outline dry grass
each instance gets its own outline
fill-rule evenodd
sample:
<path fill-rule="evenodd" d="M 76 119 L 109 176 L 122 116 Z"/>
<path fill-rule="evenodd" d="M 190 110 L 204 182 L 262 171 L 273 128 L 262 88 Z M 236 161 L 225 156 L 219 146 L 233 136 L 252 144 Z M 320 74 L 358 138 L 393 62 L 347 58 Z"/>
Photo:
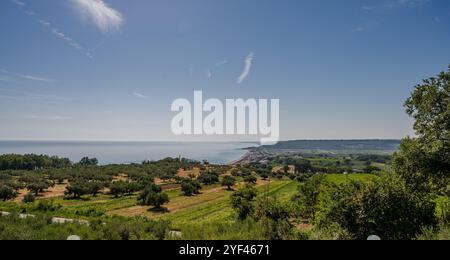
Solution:
<path fill-rule="evenodd" d="M 64 193 L 68 183 L 66 180 L 63 184 L 57 184 L 53 187 L 51 187 L 43 193 L 39 194 L 37 198 L 53 198 L 60 197 L 64 196 Z M 26 194 L 30 192 L 26 189 L 21 189 L 17 192 L 19 192 L 18 196 L 14 201 L 18 203 L 22 202 L 22 201 Z"/>

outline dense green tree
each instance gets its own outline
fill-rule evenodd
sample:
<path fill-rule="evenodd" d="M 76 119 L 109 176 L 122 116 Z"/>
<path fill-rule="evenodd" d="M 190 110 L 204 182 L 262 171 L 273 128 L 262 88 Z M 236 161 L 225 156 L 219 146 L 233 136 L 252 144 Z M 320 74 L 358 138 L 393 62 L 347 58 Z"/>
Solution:
<path fill-rule="evenodd" d="M 201 186 L 199 182 L 195 180 L 183 180 L 181 184 L 181 189 L 185 196 L 192 196 L 196 194 L 199 194 L 202 187 Z"/>
<path fill-rule="evenodd" d="M 314 220 L 321 190 L 321 185 L 323 184 L 325 177 L 324 175 L 315 175 L 310 178 L 305 182 L 300 185 L 298 194 L 295 195 L 293 199 L 298 205 L 298 215 L 302 217 L 311 221 Z"/>
<path fill-rule="evenodd" d="M 47 189 L 52 186 L 52 182 L 51 184 L 49 181 L 42 179 L 40 180 L 36 180 L 26 184 L 26 188 L 36 196 L 43 192 Z"/>
<path fill-rule="evenodd" d="M 41 169 L 60 168 L 66 168 L 71 166 L 72 164 L 69 159 L 66 158 L 52 157 L 44 155 L 26 154 L 27 155 L 8 154 L 6 155 L 0 155 L 0 170 L 28 170 L 28 171 Z"/>
<path fill-rule="evenodd" d="M 222 185 L 223 187 L 227 187 L 228 190 L 232 190 L 232 188 L 236 183 L 236 179 L 234 177 L 230 176 L 224 176 L 223 180 L 222 181 Z"/>
<path fill-rule="evenodd" d="M 89 194 L 90 194 L 95 197 L 95 195 L 96 197 L 104 187 L 105 186 L 102 182 L 96 181 L 92 181 L 88 183 Z"/>
<path fill-rule="evenodd" d="M 349 232 L 354 238 L 363 240 L 372 235 L 376 235 L 385 240 L 405 240 L 412 239 L 421 233 L 422 229 L 426 227 L 433 227 L 437 224 L 435 213 L 436 204 L 432 201 L 430 197 L 419 192 L 415 192 L 408 188 L 403 180 L 395 175 L 384 175 L 379 180 L 365 184 L 357 182 L 351 182 L 350 184 L 338 186 L 329 189 L 327 196 L 321 204 L 321 208 L 317 218 L 319 226 L 331 226 L 337 224 Z"/>
<path fill-rule="evenodd" d="M 169 198 L 167 194 L 163 193 L 161 187 L 153 184 L 143 190 L 138 198 L 138 201 L 143 205 L 147 205 L 154 206 L 157 210 L 161 209 L 161 206 L 169 202 Z"/>
<path fill-rule="evenodd" d="M 232 207 L 236 212 L 239 220 L 244 220 L 252 213 L 253 207 L 253 202 L 257 195 L 257 191 L 254 187 L 250 185 L 247 185 L 242 189 L 233 193 L 231 197 L 231 205 Z"/>
<path fill-rule="evenodd" d="M 291 239 L 293 235 L 293 227 L 290 221 L 291 215 L 291 210 L 286 206 L 288 205 L 282 203 L 278 200 L 274 198 L 268 197 L 262 197 L 257 200 L 254 206 L 252 217 L 255 221 L 259 222 L 263 228 L 265 236 L 270 240 L 276 240 Z"/>
<path fill-rule="evenodd" d="M 314 171 L 314 168 L 309 160 L 303 159 L 297 159 L 292 163 L 295 167 L 295 169 L 297 173 L 308 173 Z"/>
<path fill-rule="evenodd" d="M 83 166 L 97 166 L 98 164 L 98 159 L 96 158 L 83 157 L 78 164 L 78 165 Z"/>
<path fill-rule="evenodd" d="M 199 181 L 205 185 L 211 185 L 219 182 L 219 175 L 215 173 L 211 172 L 202 172 L 198 178 Z"/>
<path fill-rule="evenodd" d="M 76 182 L 72 182 L 66 187 L 65 196 L 70 197 L 75 199 L 79 198 L 84 195 L 90 194 L 91 190 L 90 191 L 89 183 L 85 181 L 74 181 Z"/>
<path fill-rule="evenodd" d="M 115 182 L 114 182 L 109 185 L 110 193 L 112 195 L 117 198 L 118 197 L 124 195 L 129 195 L 139 191 L 143 189 L 144 186 L 141 184 L 136 182 L 124 181 L 117 181 Z M 153 185 L 153 181 L 146 183 L 146 185 Z"/>
<path fill-rule="evenodd" d="M 403 140 L 399 151 L 394 155 L 393 162 L 393 167 L 394 171 L 404 178 L 408 186 L 415 190 L 428 191 L 432 191 L 440 193 L 444 193 L 450 180 L 450 69 L 446 72 L 442 72 L 438 76 L 424 80 L 422 84 L 417 85 L 410 97 L 405 103 L 406 111 L 415 120 L 414 125 L 414 129 L 418 138 L 407 138 Z"/>
<path fill-rule="evenodd" d="M 244 181 L 249 184 L 256 184 L 257 182 L 257 177 L 256 177 L 252 175 L 249 175 L 244 177 Z"/>
<path fill-rule="evenodd" d="M 16 198 L 17 196 L 17 192 L 12 188 L 8 186 L 0 184 L 0 199 L 4 201 L 10 200 Z"/>

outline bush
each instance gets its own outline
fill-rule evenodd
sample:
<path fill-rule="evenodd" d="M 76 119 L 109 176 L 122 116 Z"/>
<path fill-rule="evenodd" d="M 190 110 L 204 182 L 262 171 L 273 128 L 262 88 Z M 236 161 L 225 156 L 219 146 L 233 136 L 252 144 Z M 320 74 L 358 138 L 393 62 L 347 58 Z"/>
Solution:
<path fill-rule="evenodd" d="M 301 217 L 307 219 L 311 221 L 314 220 L 319 200 L 319 196 L 321 191 L 321 186 L 325 178 L 325 175 L 315 175 L 309 179 L 304 183 L 300 185 L 298 194 L 295 195 L 293 199 L 298 205 L 297 214 Z"/>
<path fill-rule="evenodd" d="M 418 240 L 443 240 L 447 241 L 450 240 L 450 226 L 440 225 L 442 226 L 440 226 L 436 228 L 425 228 L 422 230 L 422 234 L 417 237 Z"/>
<path fill-rule="evenodd" d="M 427 227 L 434 227 L 437 223 L 435 215 L 435 211 L 436 205 L 428 196 L 408 189 L 404 181 L 396 176 L 391 176 L 385 175 L 380 180 L 366 184 L 354 182 L 350 184 L 335 187 L 329 192 L 328 197 L 322 205 L 325 205 L 319 214 L 318 219 L 319 228 L 337 224 L 346 230 L 356 239 L 365 240 L 370 235 L 377 235 L 386 240 L 405 240 L 412 239 L 421 233 L 422 228 Z"/>
<path fill-rule="evenodd" d="M 247 186 L 240 190 L 233 193 L 231 197 L 231 205 L 233 209 L 237 212 L 237 215 L 239 220 L 243 220 L 245 219 L 252 213 L 253 209 L 253 203 L 254 199 L 257 195 L 257 191 L 256 190 L 253 186 L 247 185 Z"/>
<path fill-rule="evenodd" d="M 100 221 L 93 221 L 88 225 L 84 225 L 77 223 L 56 224 L 51 222 L 47 216 L 38 216 L 34 218 L 30 218 L 22 219 L 18 216 L 13 214 L 9 216 L 0 218 L 0 240 L 66 240 L 69 235 L 77 235 L 83 240 L 145 240 L 164 239 L 169 231 L 170 223 L 165 221 L 154 221 L 142 218 L 130 219 L 115 218 L 106 222 Z"/>
<path fill-rule="evenodd" d="M 270 240 L 285 240 L 293 238 L 293 227 L 291 223 L 290 224 L 291 213 L 288 207 L 284 204 L 280 203 L 277 199 L 268 197 L 270 198 L 261 198 L 256 201 L 254 210 L 252 216 L 253 219 L 261 224 L 263 228 L 263 232 L 265 237 Z"/>
<path fill-rule="evenodd" d="M 16 198 L 17 196 L 17 192 L 12 188 L 8 186 L 0 184 L 0 199 L 4 201 L 10 200 Z"/>
<path fill-rule="evenodd" d="M 31 203 L 35 202 L 35 195 L 32 193 L 27 193 L 24 197 L 22 201 L 24 203 Z"/>

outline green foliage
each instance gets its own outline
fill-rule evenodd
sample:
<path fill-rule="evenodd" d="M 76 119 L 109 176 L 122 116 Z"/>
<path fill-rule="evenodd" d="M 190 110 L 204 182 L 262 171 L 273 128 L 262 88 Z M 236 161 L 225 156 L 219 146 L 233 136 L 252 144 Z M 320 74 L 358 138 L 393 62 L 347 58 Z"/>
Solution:
<path fill-rule="evenodd" d="M 293 199 L 298 204 L 297 213 L 299 216 L 313 222 L 316 213 L 317 207 L 319 201 L 319 197 L 321 190 L 321 186 L 325 179 L 325 175 L 315 175 L 309 179 L 304 183 L 300 185 L 298 194 L 295 195 Z"/>
<path fill-rule="evenodd" d="M 199 194 L 201 189 L 202 188 L 200 183 L 198 181 L 194 180 L 186 179 L 187 180 L 183 180 L 181 184 L 181 189 L 185 196 L 192 196 L 196 194 Z"/>
<path fill-rule="evenodd" d="M 257 195 L 257 191 L 254 187 L 250 185 L 247 185 L 242 189 L 233 193 L 231 197 L 231 205 L 232 207 L 236 212 L 239 220 L 243 220 L 245 219 L 252 213 L 253 209 L 253 205 L 254 199 Z"/>
<path fill-rule="evenodd" d="M 83 157 L 77 165 L 84 166 L 97 166 L 98 164 L 98 159 L 96 158 Z"/>
<path fill-rule="evenodd" d="M 17 197 L 17 193 L 14 189 L 9 186 L 4 185 L 0 184 L 0 200 L 6 201 L 9 200 L 13 199 Z"/>
<path fill-rule="evenodd" d="M 182 237 L 177 239 L 190 240 L 265 240 L 267 239 L 264 234 L 262 225 L 256 222 L 252 219 L 249 218 L 244 221 L 230 222 L 218 221 L 207 223 L 203 223 L 200 225 L 192 223 L 186 224 L 181 227 Z"/>
<path fill-rule="evenodd" d="M 6 155 L 0 155 L 0 170 L 35 170 L 39 169 L 62 168 L 66 168 L 71 166 L 72 164 L 68 158 L 51 157 L 46 155 L 40 155 L 30 154 L 24 155 L 8 154 Z"/>
<path fill-rule="evenodd" d="M 142 185 L 138 183 L 134 182 L 124 181 L 118 181 L 114 182 L 109 185 L 110 193 L 112 195 L 116 198 L 123 195 L 129 195 L 135 192 L 142 190 Z"/>
<path fill-rule="evenodd" d="M 410 97 L 405 103 L 406 111 L 415 120 L 414 129 L 418 137 L 414 139 L 408 138 L 402 141 L 400 151 L 394 155 L 393 164 L 394 171 L 404 178 L 407 184 L 414 189 L 428 192 L 430 191 L 442 194 L 446 194 L 448 189 L 448 183 L 450 183 L 450 69 L 446 72 L 442 72 L 438 76 L 424 80 L 422 84 L 416 86 Z"/>
<path fill-rule="evenodd" d="M 36 205 L 33 205 L 35 210 L 39 212 L 54 212 L 60 209 L 61 209 L 62 206 L 53 202 L 53 200 L 39 200 Z"/>
<path fill-rule="evenodd" d="M 37 180 L 29 183 L 27 184 L 26 185 L 27 190 L 28 190 L 33 193 L 34 193 L 36 197 L 38 194 L 43 192 L 51 186 L 52 186 L 52 183 L 46 180 L 44 180 L 40 179 L 42 180 Z"/>
<path fill-rule="evenodd" d="M 24 203 L 31 203 L 35 202 L 35 198 L 36 199 L 34 194 L 32 193 L 27 193 L 24 197 L 22 201 Z"/>
<path fill-rule="evenodd" d="M 71 235 L 77 235 L 83 240 L 149 240 L 164 239 L 167 235 L 170 229 L 170 223 L 163 221 L 154 221 L 142 218 L 130 219 L 126 219 L 115 218 L 106 222 L 100 221 L 94 221 L 87 225 L 76 223 L 57 224 L 51 222 L 49 217 L 45 216 L 30 217 L 24 219 L 20 218 L 16 215 L 9 216 L 0 218 L 0 240 L 65 240 Z"/>
<path fill-rule="evenodd" d="M 374 173 L 378 173 L 381 172 L 381 169 L 375 166 L 366 166 L 363 170 L 363 172 L 370 174 Z"/>
<path fill-rule="evenodd" d="M 161 209 L 161 206 L 169 202 L 169 198 L 167 194 L 166 193 L 162 193 L 162 191 L 161 187 L 153 184 L 143 190 L 138 198 L 138 201 L 143 205 L 150 205 L 155 207 L 155 209 Z"/>
<path fill-rule="evenodd" d="M 432 227 L 436 225 L 435 208 L 435 204 L 430 197 L 411 190 L 406 186 L 403 180 L 395 176 L 386 175 L 376 181 L 364 184 L 359 182 L 353 182 L 339 186 L 331 187 L 324 200 L 321 204 L 322 208 L 318 214 L 318 221 L 319 227 L 325 227 L 337 224 L 349 233 L 353 238 L 364 240 L 370 235 L 377 235 L 386 240 L 402 240 L 415 238 L 421 231 L 423 227 Z"/>
<path fill-rule="evenodd" d="M 446 225 L 440 225 L 439 227 L 435 228 L 425 228 L 423 229 L 422 234 L 417 237 L 418 240 L 428 240 L 426 241 L 432 240 L 436 240 L 449 241 L 450 239 L 450 226 Z"/>
<path fill-rule="evenodd" d="M 253 212 L 252 217 L 255 221 L 259 222 L 263 228 L 263 233 L 266 238 L 270 240 L 284 240 L 293 238 L 293 227 L 290 221 L 291 216 L 291 212 L 287 206 L 276 199 L 269 197 L 260 198 L 256 201 Z"/>
<path fill-rule="evenodd" d="M 232 188 L 236 183 L 236 179 L 234 177 L 230 176 L 224 176 L 221 184 L 222 184 L 223 187 L 227 187 L 228 190 L 232 190 Z"/>
<path fill-rule="evenodd" d="M 215 173 L 211 172 L 202 172 L 198 178 L 199 181 L 205 185 L 211 185 L 219 182 L 219 175 Z"/>
<path fill-rule="evenodd" d="M 249 184 L 255 184 L 257 183 L 257 179 L 256 177 L 252 175 L 249 175 L 244 177 L 244 181 Z"/>
<path fill-rule="evenodd" d="M 90 189 L 88 185 L 88 182 L 84 181 L 74 181 L 76 182 L 72 182 L 67 186 L 64 195 L 70 198 L 77 199 L 84 195 L 88 194 L 90 193 Z"/>

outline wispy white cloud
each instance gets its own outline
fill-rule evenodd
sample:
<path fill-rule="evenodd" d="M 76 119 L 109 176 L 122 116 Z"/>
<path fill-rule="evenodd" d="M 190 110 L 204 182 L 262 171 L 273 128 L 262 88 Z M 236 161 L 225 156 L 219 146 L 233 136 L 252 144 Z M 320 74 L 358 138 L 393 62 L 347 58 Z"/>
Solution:
<path fill-rule="evenodd" d="M 360 26 L 361 27 L 357 27 L 352 30 L 354 32 L 361 32 L 365 31 L 365 28 Z"/>
<path fill-rule="evenodd" d="M 93 58 L 90 52 L 84 51 L 82 46 L 76 41 L 65 34 L 51 24 L 51 23 L 44 19 L 41 19 L 37 18 L 38 14 L 26 8 L 26 3 L 18 0 L 10 0 L 13 4 L 17 5 L 20 10 L 25 14 L 32 17 L 36 17 L 38 23 L 44 27 L 50 29 L 50 32 L 54 35 L 59 39 L 63 41 L 67 44 L 75 49 L 84 53 L 86 57 L 91 58 Z"/>
<path fill-rule="evenodd" d="M 206 75 L 209 80 L 211 80 L 213 76 L 212 71 L 209 69 L 206 70 Z"/>
<path fill-rule="evenodd" d="M 140 98 L 145 99 L 148 97 L 140 93 L 136 92 L 133 93 L 134 96 Z"/>
<path fill-rule="evenodd" d="M 1 73 L 18 78 L 20 78 L 34 81 L 47 82 L 56 82 L 54 81 L 56 80 L 47 78 L 34 76 L 30 75 L 20 74 L 15 72 L 7 71 L 9 70 L 0 69 L 0 73 Z"/>
<path fill-rule="evenodd" d="M 255 53 L 251 52 L 250 53 L 245 59 L 245 65 L 244 69 L 242 73 L 239 77 L 237 81 L 238 84 L 241 84 L 249 75 L 253 64 L 254 54 Z"/>
<path fill-rule="evenodd" d="M 206 70 L 206 75 L 209 80 L 211 80 L 213 78 L 215 71 L 219 69 L 221 67 L 227 64 L 229 62 L 226 60 L 222 60 L 217 62 L 210 68 Z"/>
<path fill-rule="evenodd" d="M 227 64 L 229 62 L 227 60 L 223 60 L 218 62 L 215 64 L 215 67 L 219 67 Z"/>
<path fill-rule="evenodd" d="M 386 1 L 379 1 L 379 3 L 374 5 L 366 5 L 362 7 L 363 10 L 368 11 L 375 11 L 391 10 L 404 7 L 413 8 L 421 6 L 426 4 L 432 0 L 388 0 Z"/>
<path fill-rule="evenodd" d="M 0 75 L 0 81 L 7 82 L 11 81 L 12 79 L 9 77 Z"/>
<path fill-rule="evenodd" d="M 83 17 L 88 19 L 103 32 L 115 31 L 119 30 L 123 22 L 123 18 L 122 14 L 118 11 L 112 8 L 102 0 L 71 0 L 76 8 Z"/>
<path fill-rule="evenodd" d="M 11 2 L 19 6 L 20 7 L 25 7 L 25 3 L 19 0 L 11 0 Z"/>

